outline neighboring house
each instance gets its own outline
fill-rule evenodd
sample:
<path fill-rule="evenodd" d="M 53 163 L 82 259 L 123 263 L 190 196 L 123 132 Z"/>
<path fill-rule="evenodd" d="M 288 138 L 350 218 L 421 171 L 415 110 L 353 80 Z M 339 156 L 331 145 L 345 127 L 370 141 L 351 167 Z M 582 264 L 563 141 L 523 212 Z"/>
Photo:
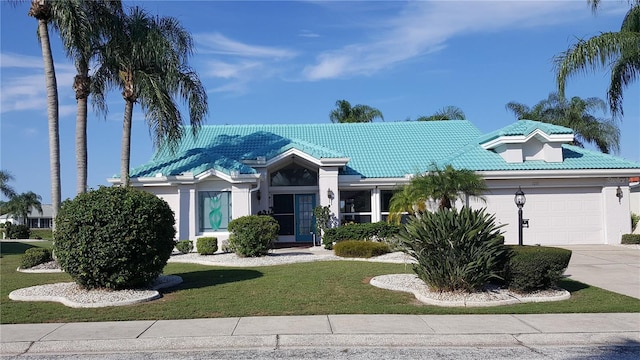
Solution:
<path fill-rule="evenodd" d="M 279 242 L 310 242 L 314 225 L 313 208 L 318 205 L 329 206 L 337 220 L 343 222 L 374 222 L 386 220 L 393 191 L 398 185 L 406 184 L 414 173 L 427 171 L 431 164 L 474 170 L 485 178 L 489 189 L 485 202 L 467 198 L 469 206 L 487 208 L 504 227 L 506 243 L 518 243 L 517 207 L 514 203 L 514 193 L 521 187 L 525 194 L 524 218 L 530 219 L 530 227 L 524 230 L 524 244 L 618 244 L 622 234 L 630 232 L 629 177 L 640 175 L 640 164 L 609 155 L 568 145 L 573 139 L 572 129 L 531 121 L 519 121 L 485 136 L 470 121 L 449 121 L 335 124 L 239 125 L 205 126 L 194 139 L 190 130 L 174 152 L 164 149 L 158 150 L 151 161 L 133 169 L 130 174 L 131 184 L 167 200 L 176 215 L 177 239 L 192 239 L 202 236 L 217 236 L 221 241 L 228 237 L 227 225 L 231 219 L 270 210 L 280 224 Z M 119 184 L 118 177 L 109 182 Z"/>
<path fill-rule="evenodd" d="M 42 214 L 36 209 L 32 208 L 28 216 L 28 226 L 34 229 L 47 228 L 47 229 L 52 227 L 53 210 L 51 204 L 42 204 Z M 9 222 L 13 224 L 24 224 L 24 219 L 16 217 L 10 214 L 4 214 L 0 216 L 0 223 L 5 223 Z"/>

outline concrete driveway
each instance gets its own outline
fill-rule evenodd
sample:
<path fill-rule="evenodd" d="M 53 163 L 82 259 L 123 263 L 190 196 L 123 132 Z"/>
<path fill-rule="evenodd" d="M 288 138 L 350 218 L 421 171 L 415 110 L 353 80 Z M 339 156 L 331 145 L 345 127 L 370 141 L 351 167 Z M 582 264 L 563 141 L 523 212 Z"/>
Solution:
<path fill-rule="evenodd" d="M 568 245 L 560 247 L 572 250 L 572 255 L 568 269 L 565 273 L 569 278 L 608 290 L 640 299 L 640 249 L 623 246 L 599 245 Z"/>

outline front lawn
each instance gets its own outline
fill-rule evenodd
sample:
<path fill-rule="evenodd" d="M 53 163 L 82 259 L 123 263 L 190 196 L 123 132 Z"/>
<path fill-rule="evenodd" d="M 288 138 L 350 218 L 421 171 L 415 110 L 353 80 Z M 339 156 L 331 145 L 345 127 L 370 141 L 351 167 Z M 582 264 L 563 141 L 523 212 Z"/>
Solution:
<path fill-rule="evenodd" d="M 368 284 L 370 278 L 378 275 L 411 272 L 411 267 L 403 265 L 353 261 L 332 261 L 249 268 L 233 268 L 171 263 L 165 269 L 165 274 L 180 275 L 185 283 L 170 289 L 165 289 L 162 298 L 151 302 L 131 306 L 90 309 L 73 309 L 54 302 L 23 302 L 10 300 L 7 295 L 15 289 L 48 283 L 71 281 L 67 274 L 33 274 L 16 272 L 21 255 L 30 246 L 50 246 L 49 242 L 29 243 L 1 243 L 0 276 L 0 323 L 25 323 L 198 318 L 322 314 L 482 314 L 601 312 L 640 312 L 640 300 L 569 280 L 562 281 L 560 285 L 572 293 L 571 300 L 547 303 L 532 303 L 499 307 L 481 308 L 444 308 L 419 304 L 411 294 L 380 289 Z"/>

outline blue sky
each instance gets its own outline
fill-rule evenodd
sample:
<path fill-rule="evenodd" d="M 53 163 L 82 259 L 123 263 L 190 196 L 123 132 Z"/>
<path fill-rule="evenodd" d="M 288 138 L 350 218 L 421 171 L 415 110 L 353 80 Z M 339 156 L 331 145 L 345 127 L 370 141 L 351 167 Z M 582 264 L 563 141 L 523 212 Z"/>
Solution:
<path fill-rule="evenodd" d="M 595 16 L 584 0 L 569 1 L 463 1 L 417 2 L 269 1 L 124 1 L 125 5 L 140 5 L 153 14 L 176 17 L 195 36 L 196 53 L 189 62 L 199 74 L 208 92 L 210 112 L 206 124 L 326 123 L 337 99 L 377 107 L 384 115 L 385 121 L 398 121 L 430 114 L 447 105 L 457 105 L 481 131 L 488 132 L 510 124 L 516 118 L 505 110 L 505 104 L 512 101 L 533 105 L 555 90 L 552 58 L 577 40 L 608 31 L 617 31 L 628 6 L 626 1 L 605 1 Z M 12 173 L 16 180 L 12 184 L 18 192 L 33 191 L 41 195 L 45 204 L 50 202 L 47 123 L 44 79 L 40 49 L 36 36 L 36 20 L 27 16 L 29 1 L 13 6 L 3 0 L 0 4 L 0 167 Z M 105 119 L 90 110 L 88 130 L 89 156 L 89 187 L 107 185 L 106 178 L 118 173 L 124 103 L 119 93 L 113 91 L 108 100 L 109 112 Z M 62 50 L 54 32 L 51 36 L 60 97 L 60 126 L 62 193 L 63 199 L 75 196 L 76 181 L 74 142 L 76 101 L 71 87 L 75 69 Z M 640 83 L 636 82 L 625 91 L 624 116 L 620 124 L 622 135 L 620 157 L 640 162 Z M 567 96 L 606 98 L 609 73 L 603 70 L 572 78 L 567 89 Z M 131 166 L 135 167 L 149 160 L 154 150 L 140 107 L 134 109 Z"/>

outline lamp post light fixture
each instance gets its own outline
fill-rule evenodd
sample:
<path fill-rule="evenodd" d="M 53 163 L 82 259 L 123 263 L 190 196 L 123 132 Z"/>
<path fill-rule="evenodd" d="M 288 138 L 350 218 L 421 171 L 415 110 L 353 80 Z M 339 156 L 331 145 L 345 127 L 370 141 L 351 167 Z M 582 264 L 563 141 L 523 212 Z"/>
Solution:
<path fill-rule="evenodd" d="M 514 201 L 518 208 L 518 242 L 519 246 L 523 246 L 523 228 L 524 224 L 523 217 L 523 213 L 522 209 L 526 202 L 526 198 L 524 193 L 519 186 L 518 192 L 516 190 Z"/>

